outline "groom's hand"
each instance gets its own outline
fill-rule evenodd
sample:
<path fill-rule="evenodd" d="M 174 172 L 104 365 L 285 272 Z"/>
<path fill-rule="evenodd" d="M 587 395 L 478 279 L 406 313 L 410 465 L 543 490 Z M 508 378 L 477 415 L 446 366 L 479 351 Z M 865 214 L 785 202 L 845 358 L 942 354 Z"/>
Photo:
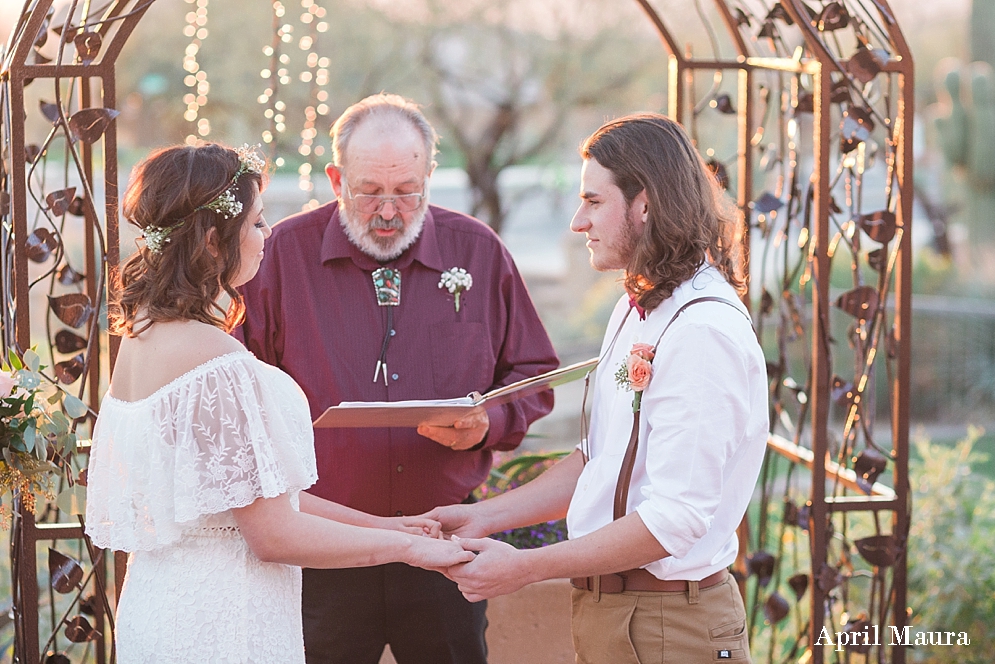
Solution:
<path fill-rule="evenodd" d="M 440 523 L 443 535 L 448 536 L 471 537 L 483 537 L 490 534 L 481 523 L 474 505 L 462 504 L 455 504 L 436 508 L 422 515 L 422 518 L 435 521 Z"/>
<path fill-rule="evenodd" d="M 490 539 L 462 539 L 454 537 L 465 550 L 476 552 L 476 556 L 471 562 L 450 568 L 446 575 L 459 584 L 459 589 L 468 601 L 475 602 L 510 593 L 537 579 L 533 578 L 535 570 L 529 570 L 525 564 L 525 553 L 517 550 L 509 544 Z"/>

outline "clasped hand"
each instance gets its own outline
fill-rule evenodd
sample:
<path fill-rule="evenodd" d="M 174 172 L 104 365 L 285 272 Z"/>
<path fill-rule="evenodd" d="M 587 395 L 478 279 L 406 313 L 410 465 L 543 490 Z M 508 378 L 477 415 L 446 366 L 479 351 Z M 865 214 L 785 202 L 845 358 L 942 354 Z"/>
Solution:
<path fill-rule="evenodd" d="M 457 542 L 467 551 L 473 551 L 476 555 L 471 561 L 450 567 L 442 573 L 458 584 L 459 589 L 468 601 L 475 602 L 511 593 L 530 582 L 520 563 L 523 552 L 519 551 L 509 544 L 488 538 L 472 539 L 462 539 L 454 535 L 452 541 Z"/>

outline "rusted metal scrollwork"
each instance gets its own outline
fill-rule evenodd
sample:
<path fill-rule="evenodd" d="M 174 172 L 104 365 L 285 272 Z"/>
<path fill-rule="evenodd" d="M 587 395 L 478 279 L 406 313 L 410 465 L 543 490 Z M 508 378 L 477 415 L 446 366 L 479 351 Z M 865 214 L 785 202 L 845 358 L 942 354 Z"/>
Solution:
<path fill-rule="evenodd" d="M 906 625 L 906 549 L 911 511 L 908 474 L 911 282 L 913 63 L 909 48 L 886 0 L 813 3 L 785 0 L 772 5 L 714 0 L 714 12 L 725 26 L 734 57 L 721 59 L 713 37 L 714 58 L 704 59 L 683 51 L 650 1 L 637 0 L 656 28 L 670 60 L 669 114 L 691 128 L 696 141 L 695 119 L 704 106 L 696 98 L 696 73 L 736 72 L 738 85 L 733 95 L 712 90 L 702 99 L 715 111 L 737 115 L 736 200 L 747 228 L 743 247 L 754 250 L 752 300 L 760 305 L 754 316 L 769 359 L 772 428 L 757 522 L 740 530 L 748 554 L 740 567 L 743 592 L 747 575 L 758 577 L 748 601 L 752 642 L 767 648 L 767 661 L 793 661 L 810 649 L 810 662 L 821 663 L 828 654 L 819 644 L 821 631 L 861 634 L 871 626 Z M 905 662 L 905 646 L 853 638 L 847 649 L 880 661 Z M 785 582 L 797 601 L 793 605 L 780 594 L 788 568 L 785 540 L 795 541 L 807 536 L 809 560 Z M 849 261 L 849 269 L 835 272 L 852 283 L 843 293 L 830 293 L 833 258 Z M 891 418 L 882 437 L 874 435 L 879 392 L 887 399 Z M 779 624 L 795 613 L 793 643 L 778 642 Z M 839 349 L 840 326 L 848 324 L 849 355 Z M 780 493 L 784 515 L 771 519 L 771 500 Z M 891 473 L 890 487 L 876 481 L 887 468 Z M 726 164 L 712 159 L 709 164 L 724 177 Z M 811 469 L 805 485 L 799 486 L 800 467 Z M 793 494 L 808 492 L 803 506 L 795 505 Z M 876 389 L 880 372 L 886 373 L 886 389 Z M 762 631 L 756 617 L 761 608 L 767 623 Z M 776 468 L 787 457 L 786 479 Z M 880 514 L 890 515 L 890 524 L 882 526 Z"/>
<path fill-rule="evenodd" d="M 128 38 L 151 1 L 113 0 L 94 10 L 89 2 L 70 2 L 55 13 L 52 0 L 27 2 L 4 49 L 0 81 L 0 99 L 4 153 L 0 168 L 2 227 L 0 285 L 2 289 L 3 352 L 19 354 L 39 343 L 51 369 L 52 379 L 87 403 L 90 413 L 73 424 L 88 430 L 98 408 L 101 375 L 111 364 L 117 347 L 100 322 L 106 298 L 108 276 L 118 259 L 118 175 L 117 170 L 115 62 Z M 73 522 L 59 521 L 60 511 L 51 506 L 35 515 L 16 504 L 12 534 L 13 610 L 15 633 L 15 662 L 68 661 L 58 648 L 59 640 L 92 645 L 97 663 L 112 655 L 113 601 L 106 585 L 106 553 L 92 547 L 82 535 L 82 515 Z M 50 634 L 39 634 L 39 591 L 35 552 L 40 541 L 54 541 L 49 553 L 49 592 Z M 84 481 L 74 457 L 86 454 L 85 444 L 75 454 L 55 458 L 63 473 L 59 488 Z M 28 143 L 25 128 L 28 114 L 38 112 L 51 127 L 41 144 Z M 44 87 L 46 98 L 39 109 L 25 108 L 25 87 Z M 85 564 L 54 548 L 56 540 L 78 540 Z M 67 251 L 64 237 L 81 235 L 83 252 Z M 33 329 L 32 308 L 45 307 L 43 329 Z M 56 602 L 55 593 L 68 597 L 70 602 Z M 78 506 L 69 505 L 67 511 L 78 514 Z M 105 347 L 111 357 L 101 357 Z"/>

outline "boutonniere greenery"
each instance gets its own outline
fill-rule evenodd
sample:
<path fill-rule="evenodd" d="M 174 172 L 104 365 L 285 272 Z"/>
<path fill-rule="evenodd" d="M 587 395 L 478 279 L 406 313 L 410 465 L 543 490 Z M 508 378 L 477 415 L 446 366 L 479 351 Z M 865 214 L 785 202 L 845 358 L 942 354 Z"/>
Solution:
<path fill-rule="evenodd" d="M 460 311 L 460 299 L 462 293 L 471 289 L 473 283 L 471 274 L 463 268 L 454 267 L 446 271 L 442 272 L 438 287 L 445 290 L 454 295 L 455 309 L 456 313 Z"/>
<path fill-rule="evenodd" d="M 642 393 L 648 385 L 652 375 L 652 361 L 655 355 L 655 349 L 647 343 L 634 343 L 624 362 L 619 367 L 614 375 L 615 380 L 618 386 L 634 393 L 632 406 L 634 414 L 640 410 Z"/>

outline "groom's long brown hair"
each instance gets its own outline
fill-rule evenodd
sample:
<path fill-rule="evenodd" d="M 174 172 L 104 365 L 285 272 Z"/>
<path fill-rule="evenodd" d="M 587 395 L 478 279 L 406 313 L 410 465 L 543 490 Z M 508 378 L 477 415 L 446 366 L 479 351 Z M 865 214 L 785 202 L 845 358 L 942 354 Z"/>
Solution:
<path fill-rule="evenodd" d="M 628 116 L 606 123 L 585 141 L 580 150 L 583 159 L 593 159 L 611 172 L 614 182 L 622 191 L 628 209 L 640 191 L 646 190 L 648 214 L 647 223 L 626 266 L 625 287 L 645 309 L 652 310 L 669 297 L 680 284 L 691 278 L 706 260 L 720 270 L 730 284 L 741 294 L 746 293 L 746 283 L 741 271 L 741 249 L 737 232 L 738 220 L 715 179 L 702 160 L 685 131 L 677 122 L 658 114 L 642 113 Z"/>

